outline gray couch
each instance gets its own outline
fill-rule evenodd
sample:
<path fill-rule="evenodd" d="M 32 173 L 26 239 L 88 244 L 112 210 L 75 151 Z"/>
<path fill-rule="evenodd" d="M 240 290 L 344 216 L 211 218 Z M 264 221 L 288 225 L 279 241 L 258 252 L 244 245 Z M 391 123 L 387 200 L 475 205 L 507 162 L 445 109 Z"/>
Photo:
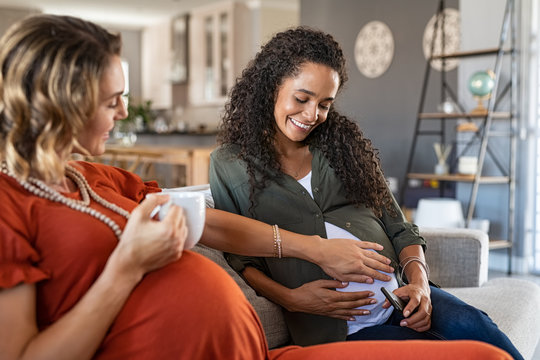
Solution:
<path fill-rule="evenodd" d="M 479 230 L 422 228 L 421 233 L 427 242 L 426 258 L 431 271 L 430 279 L 449 292 L 466 302 L 486 312 L 499 327 L 509 338 L 526 359 L 531 359 L 540 338 L 540 287 L 529 281 L 512 278 L 487 279 L 488 269 L 488 236 Z M 194 250 L 211 259 L 227 271 L 238 284 L 259 315 L 266 334 L 268 343 L 270 348 L 278 347 L 285 344 L 290 340 L 280 307 L 263 297 L 257 295 L 227 263 L 221 252 L 198 244 Z M 207 190 L 207 205 L 212 207 L 213 203 L 207 188 L 196 187 L 188 190 Z"/>
<path fill-rule="evenodd" d="M 427 242 L 427 251 L 426 256 L 431 272 L 431 280 L 462 300 L 486 312 L 499 327 L 511 340 L 526 359 L 531 359 L 540 337 L 540 287 L 529 281 L 511 278 L 500 278 L 487 281 L 487 272 L 488 240 L 486 234 L 476 230 L 462 229 L 422 229 L 421 232 Z M 233 269 L 229 267 L 221 252 L 198 244 L 194 250 L 211 259 L 226 270 L 233 277 L 256 310 L 262 322 L 270 348 L 277 347 L 287 343 L 289 336 L 279 306 L 256 294 Z"/>

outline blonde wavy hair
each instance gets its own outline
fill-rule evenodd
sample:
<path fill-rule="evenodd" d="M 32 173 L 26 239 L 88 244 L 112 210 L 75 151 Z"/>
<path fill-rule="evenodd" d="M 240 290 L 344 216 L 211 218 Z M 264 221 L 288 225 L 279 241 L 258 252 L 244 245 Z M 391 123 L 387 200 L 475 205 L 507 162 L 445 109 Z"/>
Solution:
<path fill-rule="evenodd" d="M 113 55 L 120 55 L 121 47 L 121 39 L 119 35 L 112 34 L 100 26 L 74 17 L 49 15 L 37 15 L 25 19 L 11 26 L 0 40 L 0 159 L 6 162 L 8 169 L 18 177 L 25 180 L 28 176 L 36 177 L 48 183 L 57 183 L 63 178 L 65 162 L 74 148 L 80 149 L 77 139 L 85 124 L 93 115 L 97 107 L 99 91 L 99 82 L 103 72 Z"/>

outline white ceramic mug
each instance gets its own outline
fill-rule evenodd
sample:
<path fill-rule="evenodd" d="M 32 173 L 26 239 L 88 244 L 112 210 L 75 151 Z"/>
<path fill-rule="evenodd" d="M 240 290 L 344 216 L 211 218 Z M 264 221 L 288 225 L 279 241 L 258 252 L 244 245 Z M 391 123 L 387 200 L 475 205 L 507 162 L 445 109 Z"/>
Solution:
<path fill-rule="evenodd" d="M 154 195 L 159 196 L 163 196 L 167 195 L 171 198 L 168 202 L 156 208 L 154 212 L 158 212 L 158 217 L 160 220 L 164 219 L 171 205 L 174 204 L 182 208 L 183 208 L 185 216 L 187 221 L 188 233 L 185 244 L 184 249 L 188 250 L 194 247 L 200 239 L 204 228 L 206 208 L 204 194 L 199 192 L 162 192 Z"/>

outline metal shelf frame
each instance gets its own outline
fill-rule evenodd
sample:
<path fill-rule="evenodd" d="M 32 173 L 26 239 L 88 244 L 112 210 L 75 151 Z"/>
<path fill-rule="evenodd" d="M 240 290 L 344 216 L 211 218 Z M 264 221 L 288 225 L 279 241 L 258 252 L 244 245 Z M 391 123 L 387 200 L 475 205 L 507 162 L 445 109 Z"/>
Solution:
<path fill-rule="evenodd" d="M 412 144 L 407 163 L 405 180 L 402 184 L 401 195 L 401 201 L 403 205 L 409 179 L 435 180 L 453 182 L 467 182 L 472 184 L 466 215 L 466 226 L 472 220 L 477 202 L 479 188 L 481 184 L 505 184 L 508 188 L 508 216 L 507 220 L 508 240 L 493 240 L 490 249 L 497 249 L 506 248 L 508 252 L 508 273 L 511 274 L 512 246 L 514 240 L 515 214 L 515 188 L 517 133 L 517 69 L 516 34 L 517 18 L 515 8 L 515 0 L 507 0 L 497 48 L 458 52 L 445 54 L 444 49 L 444 30 L 441 34 L 442 46 L 442 55 L 434 55 L 427 59 Z M 448 143 L 445 122 L 464 118 L 467 121 L 480 120 L 480 125 L 471 138 L 455 158 L 465 154 L 473 144 L 479 144 L 478 159 L 478 169 L 475 175 L 466 176 L 457 174 L 443 175 L 411 173 L 418 137 L 423 135 L 438 136 L 441 143 Z M 494 74 L 495 72 L 494 86 L 487 104 L 487 110 L 485 114 L 475 114 L 467 113 L 459 102 L 455 93 L 446 80 L 445 59 L 480 57 L 478 56 L 495 56 Z M 424 109 L 431 71 L 431 60 L 442 60 L 440 99 L 442 103 L 448 96 L 456 105 L 459 112 L 450 114 L 442 113 L 425 113 Z M 509 140 L 509 158 L 504 162 L 499 159 L 489 145 L 489 138 L 495 136 L 506 136 Z M 434 34 L 430 52 L 433 53 L 439 29 L 444 29 L 444 18 L 445 0 L 439 0 L 436 20 L 434 24 Z M 483 166 L 488 155 L 502 175 L 492 177 L 482 176 Z M 510 56 L 509 66 L 510 78 L 504 88 L 500 83 L 503 59 L 506 56 Z M 509 131 L 492 131 L 493 120 L 508 122 Z M 440 125 L 439 130 L 421 130 L 421 125 L 423 121 L 433 122 L 438 120 Z M 508 111 L 498 111 L 499 102 L 506 97 L 510 98 Z M 510 46 L 505 48 L 509 36 Z"/>

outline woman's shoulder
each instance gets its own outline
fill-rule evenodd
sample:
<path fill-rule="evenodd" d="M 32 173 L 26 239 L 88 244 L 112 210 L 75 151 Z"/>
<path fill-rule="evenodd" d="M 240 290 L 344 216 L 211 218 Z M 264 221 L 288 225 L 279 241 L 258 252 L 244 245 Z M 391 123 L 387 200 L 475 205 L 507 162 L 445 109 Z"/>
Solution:
<path fill-rule="evenodd" d="M 142 201 L 146 193 L 160 191 L 157 182 L 153 181 L 145 182 L 136 174 L 124 169 L 96 162 L 78 161 L 70 163 L 82 173 L 92 188 L 107 188 L 112 189 L 117 192 L 138 202 Z"/>
<path fill-rule="evenodd" d="M 3 201 L 0 201 L 0 233 L 5 234 L 2 228 L 5 225 L 13 226 L 13 218 L 24 212 L 24 216 L 28 216 L 29 200 L 31 200 L 30 193 L 23 188 L 15 179 L 1 172 L 0 173 L 0 197 Z M 1 238 L 0 241 L 4 241 Z"/>
<path fill-rule="evenodd" d="M 247 182 L 249 177 L 247 171 L 247 164 L 239 157 L 240 149 L 239 145 L 222 145 L 215 149 L 211 155 L 210 168 L 210 184 L 215 187 L 218 182 L 227 182 L 229 185 L 238 186 Z"/>
<path fill-rule="evenodd" d="M 112 179 L 123 178 L 127 178 L 140 179 L 137 175 L 124 169 L 109 165 L 97 162 L 81 161 L 75 161 L 69 163 L 83 173 L 85 177 L 93 179 L 94 178 L 108 178 Z"/>
<path fill-rule="evenodd" d="M 0 197 L 2 200 L 0 203 L 0 214 L 4 215 L 13 213 L 13 207 L 25 207 L 29 204 L 29 200 L 35 197 L 32 193 L 27 190 L 13 177 L 2 172 L 0 172 Z"/>
<path fill-rule="evenodd" d="M 246 165 L 245 161 L 240 158 L 240 154 L 241 150 L 240 146 L 235 144 L 225 144 L 221 145 L 214 150 L 211 155 L 211 165 L 218 168 L 226 168 L 230 170 L 237 169 L 245 169 Z"/>
<path fill-rule="evenodd" d="M 211 158 L 222 161 L 232 161 L 237 160 L 241 149 L 239 145 L 235 144 L 224 144 L 217 147 L 211 154 Z"/>

